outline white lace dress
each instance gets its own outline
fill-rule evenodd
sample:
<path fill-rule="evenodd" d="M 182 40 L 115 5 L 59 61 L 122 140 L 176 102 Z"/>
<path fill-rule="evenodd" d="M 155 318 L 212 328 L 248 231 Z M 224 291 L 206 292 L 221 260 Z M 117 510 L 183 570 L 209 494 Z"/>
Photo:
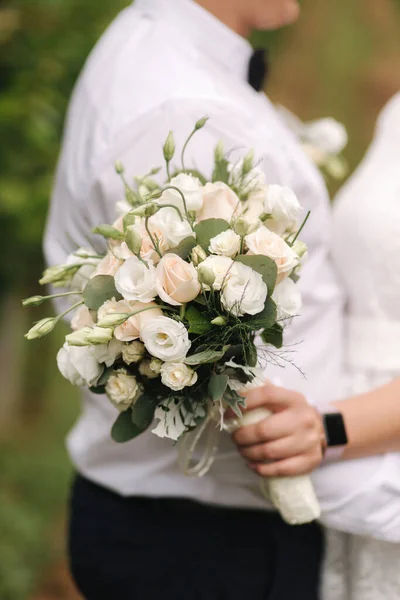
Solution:
<path fill-rule="evenodd" d="M 347 327 L 349 384 L 351 393 L 358 393 L 379 386 L 400 375 L 400 92 L 389 103 L 379 118 L 375 139 L 361 166 L 339 194 L 334 211 L 334 258 L 349 298 Z M 400 545 L 342 533 L 331 530 L 327 532 L 328 541 L 322 600 L 400 600 Z"/>

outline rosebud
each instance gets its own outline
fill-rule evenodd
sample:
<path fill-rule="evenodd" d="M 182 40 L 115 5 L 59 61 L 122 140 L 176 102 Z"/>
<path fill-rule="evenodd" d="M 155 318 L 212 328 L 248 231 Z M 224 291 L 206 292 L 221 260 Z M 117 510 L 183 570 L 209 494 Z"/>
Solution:
<path fill-rule="evenodd" d="M 77 264 L 78 265 L 60 265 L 47 268 L 44 272 L 42 277 L 39 281 L 40 285 L 45 285 L 51 283 L 59 283 L 57 282 L 67 283 L 75 274 L 79 269 L 81 265 Z"/>
<path fill-rule="evenodd" d="M 115 166 L 116 173 L 120 175 L 124 173 L 124 168 L 121 162 L 122 161 L 116 161 Z"/>
<path fill-rule="evenodd" d="M 45 336 L 51 332 L 54 328 L 58 321 L 57 318 L 44 318 L 35 324 L 29 331 L 25 336 L 26 339 L 31 340 L 41 338 Z"/>
<path fill-rule="evenodd" d="M 205 125 L 209 119 L 210 118 L 206 116 L 198 120 L 195 125 L 195 129 L 196 131 L 202 129 Z"/>
<path fill-rule="evenodd" d="M 110 238 L 116 240 L 120 240 L 124 239 L 124 236 L 122 232 L 110 225 L 106 224 L 102 224 L 93 229 L 93 233 L 101 235 L 106 238 Z"/>
<path fill-rule="evenodd" d="M 198 246 L 194 247 L 191 253 L 191 260 L 195 267 L 196 266 L 197 266 L 203 261 L 207 258 L 207 254 L 204 250 L 200 245 L 196 245 Z"/>
<path fill-rule="evenodd" d="M 200 265 L 197 270 L 198 279 L 200 283 L 209 287 L 212 287 L 215 281 L 216 276 L 215 275 L 213 271 L 208 267 L 200 264 Z"/>
<path fill-rule="evenodd" d="M 129 317 L 130 317 L 130 313 L 110 313 L 105 316 L 99 321 L 98 320 L 97 326 L 101 328 L 114 328 L 119 326 L 126 322 Z"/>
<path fill-rule="evenodd" d="M 138 341 L 134 341 L 124 346 L 122 353 L 122 358 L 124 362 L 128 365 L 139 362 L 143 358 L 145 350 L 144 344 Z"/>
<path fill-rule="evenodd" d="M 217 317 L 211 321 L 211 324 L 218 326 L 224 326 L 227 324 L 227 320 L 223 317 L 221 316 L 219 316 Z"/>
<path fill-rule="evenodd" d="M 133 254 L 138 255 L 140 252 L 142 244 L 142 239 L 138 231 L 134 225 L 127 226 L 125 237 L 126 244 Z"/>
<path fill-rule="evenodd" d="M 86 336 L 86 341 L 93 345 L 106 344 L 112 340 L 113 336 L 113 329 L 109 328 L 97 327 L 97 326 L 92 329 L 90 334 Z"/>
<path fill-rule="evenodd" d="M 85 327 L 81 329 L 73 332 L 67 335 L 65 339 L 69 346 L 77 346 L 81 347 L 88 346 L 91 344 L 87 340 L 87 336 L 91 334 L 93 328 L 89 327 Z"/>
<path fill-rule="evenodd" d="M 94 252 L 92 251 L 90 251 L 84 248 L 80 248 L 75 252 L 72 254 L 75 256 L 84 259 L 92 259 L 93 257 Z"/>
<path fill-rule="evenodd" d="M 300 257 L 298 258 L 303 258 L 307 252 L 308 250 L 307 245 L 303 242 L 297 239 L 292 248 L 292 250 Z"/>
<path fill-rule="evenodd" d="M 254 157 L 254 152 L 255 151 L 251 150 L 249 152 L 243 160 L 242 175 L 245 176 L 253 169 Z"/>
<path fill-rule="evenodd" d="M 239 236 L 243 237 L 254 231 L 260 227 L 261 223 L 259 219 L 251 219 L 245 216 L 237 218 L 234 224 L 234 230 Z"/>
<path fill-rule="evenodd" d="M 136 208 L 129 213 L 132 215 L 134 215 L 142 217 L 150 217 L 157 213 L 160 209 L 160 208 L 157 204 L 153 203 L 146 203 Z"/>
<path fill-rule="evenodd" d="M 219 141 L 215 149 L 214 154 L 215 162 L 217 163 L 221 162 L 224 158 L 224 145 L 222 141 Z"/>
<path fill-rule="evenodd" d="M 25 307 L 32 306 L 38 306 L 42 304 L 42 303 L 45 299 L 45 297 L 41 296 L 33 296 L 22 301 L 22 305 Z"/>
<path fill-rule="evenodd" d="M 175 143 L 173 133 L 171 130 L 168 135 L 165 143 L 163 147 L 163 151 L 165 160 L 169 163 L 172 159 L 175 153 Z"/>

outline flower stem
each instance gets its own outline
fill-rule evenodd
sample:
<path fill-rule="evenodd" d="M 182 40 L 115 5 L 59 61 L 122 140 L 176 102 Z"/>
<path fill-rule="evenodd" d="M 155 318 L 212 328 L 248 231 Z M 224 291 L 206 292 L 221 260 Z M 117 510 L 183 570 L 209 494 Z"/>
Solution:
<path fill-rule="evenodd" d="M 178 187 L 174 186 L 167 186 L 164 190 L 170 189 L 174 190 L 179 193 L 182 199 L 184 207 L 186 218 L 190 225 L 194 232 L 194 228 L 190 218 L 189 213 L 188 211 L 185 197 L 183 193 Z"/>
<path fill-rule="evenodd" d="M 63 317 L 77 308 L 82 305 L 84 305 L 84 301 L 81 301 L 74 304 L 74 305 L 70 307 L 62 313 L 57 316 L 56 318 L 56 322 L 60 321 Z"/>
<path fill-rule="evenodd" d="M 166 208 L 168 207 L 173 208 L 177 211 L 181 221 L 183 221 L 184 220 L 181 212 L 179 209 L 179 208 L 172 204 L 165 204 L 161 205 L 157 204 L 157 205 L 160 209 Z M 166 189 L 168 189 L 167 187 Z"/>
<path fill-rule="evenodd" d="M 151 232 L 148 225 L 149 217 L 146 217 L 145 220 L 145 228 L 153 245 L 154 250 L 156 251 L 160 258 L 162 258 L 162 255 L 159 249 L 159 244 L 155 241 Z"/>
<path fill-rule="evenodd" d="M 181 155 L 181 160 L 182 170 L 185 171 L 186 169 L 185 170 L 184 158 L 186 150 L 188 145 L 195 133 L 196 133 L 197 129 L 195 128 L 191 133 L 187 139 L 183 147 Z"/>
<path fill-rule="evenodd" d="M 288 242 L 288 245 L 292 247 L 298 238 L 307 222 L 309 217 L 311 213 L 309 210 L 300 228 L 297 232 L 294 238 L 291 242 Z"/>

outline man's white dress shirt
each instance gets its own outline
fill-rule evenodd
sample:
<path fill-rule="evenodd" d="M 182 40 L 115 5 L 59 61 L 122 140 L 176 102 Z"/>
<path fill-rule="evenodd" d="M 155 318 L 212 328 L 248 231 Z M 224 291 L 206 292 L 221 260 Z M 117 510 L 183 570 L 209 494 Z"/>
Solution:
<path fill-rule="evenodd" d="M 191 0 L 136 0 L 135 4 L 121 13 L 103 36 L 89 58 L 74 92 L 68 115 L 51 208 L 45 246 L 48 263 L 60 264 L 79 246 L 98 245 L 98 240 L 88 232 L 98 224 L 115 220 L 115 203 L 123 198 L 123 188 L 113 166 L 117 159 L 123 162 L 129 176 L 145 174 L 153 167 L 163 165 L 162 145 L 169 131 L 173 130 L 179 148 L 198 118 L 208 114 L 210 120 L 206 128 L 197 134 L 189 147 L 186 163 L 210 176 L 215 144 L 223 139 L 226 149 L 246 152 L 253 147 L 268 181 L 293 187 L 306 213 L 311 209 L 311 217 L 302 235 L 309 248 L 309 258 L 304 266 L 300 283 L 303 295 L 303 309 L 285 334 L 287 368 L 267 367 L 267 377 L 278 378 L 286 387 L 302 391 L 312 402 L 324 404 L 340 397 L 342 381 L 342 323 L 343 299 L 330 260 L 331 220 L 328 195 L 322 178 L 304 154 L 298 142 L 287 129 L 266 96 L 253 90 L 246 81 L 251 48 L 248 43 Z M 186 478 L 177 466 L 177 450 L 170 440 L 161 440 L 149 431 L 130 443 L 118 445 L 110 438 L 110 428 L 118 413 L 106 398 L 84 391 L 83 413 L 68 439 L 69 452 L 78 471 L 95 482 L 125 495 L 178 496 L 229 506 L 263 508 L 267 506 L 258 491 L 257 478 L 245 465 L 228 435 L 223 435 L 219 456 L 211 471 L 201 479 Z M 340 483 L 336 481 L 328 495 L 327 504 L 335 509 L 341 498 L 334 499 Z M 323 492 L 327 488 L 322 474 L 317 481 Z"/>

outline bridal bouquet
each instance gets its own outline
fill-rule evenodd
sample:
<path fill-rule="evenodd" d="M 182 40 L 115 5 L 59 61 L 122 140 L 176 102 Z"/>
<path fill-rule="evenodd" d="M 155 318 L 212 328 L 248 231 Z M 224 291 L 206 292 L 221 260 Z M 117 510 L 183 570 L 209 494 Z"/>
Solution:
<path fill-rule="evenodd" d="M 162 186 L 153 179 L 160 169 L 136 180 L 136 189 L 127 182 L 122 164 L 115 165 L 125 190 L 125 200 L 119 204 L 120 216 L 113 224 L 100 224 L 94 231 L 106 240 L 107 252 L 101 255 L 90 249 L 78 249 L 64 264 L 48 268 L 39 282 L 70 290 L 49 296 L 35 296 L 24 301 L 24 305 L 38 305 L 48 298 L 76 296 L 77 301 L 60 315 L 41 320 L 25 335 L 29 340 L 46 336 L 66 314 L 74 310 L 72 329 L 57 357 L 59 371 L 73 384 L 88 388 L 96 394 L 105 394 L 120 413 L 110 431 L 116 442 L 126 442 L 141 434 L 156 420 L 157 424 L 152 431 L 158 436 L 182 441 L 211 421 L 213 431 L 240 426 L 243 418 L 265 418 L 269 413 L 242 416 L 241 408 L 246 404 L 240 392 L 260 381 L 260 367 L 268 361 L 272 347 L 281 348 L 284 321 L 299 312 L 301 300 L 296 284 L 306 247 L 298 238 L 301 228 L 296 227 L 301 207 L 293 191 L 277 185 L 266 185 L 261 170 L 255 166 L 252 152 L 236 163 L 227 161 L 221 142 L 216 148 L 212 181 L 207 181 L 202 174 L 185 168 L 185 150 L 194 133 L 204 127 L 207 119 L 197 122 L 182 151 L 182 168 L 171 174 L 175 145 L 172 131 L 163 146 L 167 179 Z M 275 492 L 271 481 L 269 493 L 289 522 L 303 522 L 319 516 L 311 484 L 304 478 L 294 478 L 297 492 L 308 508 L 299 508 L 293 494 L 282 491 L 289 481 L 278 480 Z M 228 407 L 237 415 L 236 423 L 228 422 L 225 416 Z M 290 504 L 283 510 L 286 496 Z"/>

